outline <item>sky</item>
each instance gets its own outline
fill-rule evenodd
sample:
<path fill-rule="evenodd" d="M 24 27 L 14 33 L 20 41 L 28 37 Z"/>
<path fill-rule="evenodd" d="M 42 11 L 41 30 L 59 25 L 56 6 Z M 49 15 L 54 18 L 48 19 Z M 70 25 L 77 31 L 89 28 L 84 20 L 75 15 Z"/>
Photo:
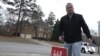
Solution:
<path fill-rule="evenodd" d="M 67 14 L 65 8 L 66 4 L 70 2 L 71 3 L 73 4 L 75 13 L 82 14 L 90 30 L 91 30 L 91 29 L 96 31 L 97 33 L 98 31 L 98 22 L 100 19 L 100 0 L 37 0 L 37 4 L 41 6 L 42 11 L 44 12 L 45 16 L 43 19 L 47 19 L 48 15 L 51 11 L 54 12 L 55 16 L 56 14 L 56 19 L 59 19 L 63 16 Z"/>
<path fill-rule="evenodd" d="M 5 13 L 6 15 L 7 12 L 7 8 L 14 8 L 14 7 L 10 5 L 7 5 L 3 4 L 0 0 L 0 5 L 1 7 L 0 12 L 2 15 L 4 21 L 6 17 Z"/>
<path fill-rule="evenodd" d="M 47 19 L 49 14 L 51 11 L 54 12 L 55 16 L 56 14 L 56 19 L 59 19 L 59 21 L 61 17 L 67 14 L 66 10 L 65 9 L 66 4 L 70 2 L 71 3 L 73 4 L 75 13 L 82 14 L 86 22 L 89 27 L 90 31 L 91 29 L 96 31 L 97 33 L 98 31 L 98 22 L 100 19 L 100 0 L 36 0 L 37 2 L 36 3 L 41 6 L 41 8 L 45 16 L 44 15 L 43 20 Z M 0 4 L 3 8 L 5 11 L 6 7 L 10 7 L 12 6 L 7 6 L 6 4 L 6 6 L 0 2 Z"/>

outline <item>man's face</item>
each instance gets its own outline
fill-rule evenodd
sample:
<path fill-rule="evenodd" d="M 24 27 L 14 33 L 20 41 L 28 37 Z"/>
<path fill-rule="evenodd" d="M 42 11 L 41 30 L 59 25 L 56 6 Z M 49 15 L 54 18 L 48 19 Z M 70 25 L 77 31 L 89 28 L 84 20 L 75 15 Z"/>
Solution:
<path fill-rule="evenodd" d="M 69 14 L 74 12 L 74 9 L 72 4 L 67 4 L 66 9 L 67 13 Z"/>

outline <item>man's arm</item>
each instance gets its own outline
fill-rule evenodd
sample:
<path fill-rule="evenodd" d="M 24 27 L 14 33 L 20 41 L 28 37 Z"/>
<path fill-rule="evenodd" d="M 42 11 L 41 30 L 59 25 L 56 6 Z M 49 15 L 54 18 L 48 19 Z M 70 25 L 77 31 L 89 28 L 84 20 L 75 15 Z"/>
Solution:
<path fill-rule="evenodd" d="M 86 35 L 87 37 L 92 39 L 92 37 L 90 33 L 89 29 L 82 15 L 81 17 L 80 15 L 81 19 L 81 24 L 83 31 Z"/>
<path fill-rule="evenodd" d="M 60 35 L 59 38 L 60 41 L 64 41 L 64 35 L 63 37 L 64 32 L 63 34 L 64 28 L 63 18 L 61 18 L 59 26 Z"/>
<path fill-rule="evenodd" d="M 91 44 L 93 41 L 93 40 L 88 27 L 82 15 L 81 17 L 81 24 L 83 31 L 86 35 L 88 38 L 89 43 Z"/>
<path fill-rule="evenodd" d="M 63 18 L 61 18 L 59 26 L 60 36 L 64 35 L 63 34 L 64 28 Z"/>

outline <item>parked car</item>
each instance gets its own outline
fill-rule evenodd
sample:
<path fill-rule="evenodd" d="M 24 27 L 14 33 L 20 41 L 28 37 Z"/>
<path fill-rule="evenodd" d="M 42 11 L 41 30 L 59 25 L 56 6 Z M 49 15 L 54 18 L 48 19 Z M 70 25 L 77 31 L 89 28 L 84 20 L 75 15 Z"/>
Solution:
<path fill-rule="evenodd" d="M 88 53 L 92 54 L 96 52 L 96 48 L 95 47 L 90 45 L 88 42 L 82 42 L 81 45 L 81 52 L 84 53 Z"/>

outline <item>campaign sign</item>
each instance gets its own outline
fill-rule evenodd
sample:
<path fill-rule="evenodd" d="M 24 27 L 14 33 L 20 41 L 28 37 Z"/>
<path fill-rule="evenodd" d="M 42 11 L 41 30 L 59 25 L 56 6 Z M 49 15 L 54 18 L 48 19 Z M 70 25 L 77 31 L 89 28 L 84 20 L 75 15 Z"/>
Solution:
<path fill-rule="evenodd" d="M 56 47 L 53 46 L 51 52 L 51 56 L 68 56 L 68 53 L 66 52 L 68 52 L 66 48 L 62 47 L 58 47 L 54 46 Z"/>

